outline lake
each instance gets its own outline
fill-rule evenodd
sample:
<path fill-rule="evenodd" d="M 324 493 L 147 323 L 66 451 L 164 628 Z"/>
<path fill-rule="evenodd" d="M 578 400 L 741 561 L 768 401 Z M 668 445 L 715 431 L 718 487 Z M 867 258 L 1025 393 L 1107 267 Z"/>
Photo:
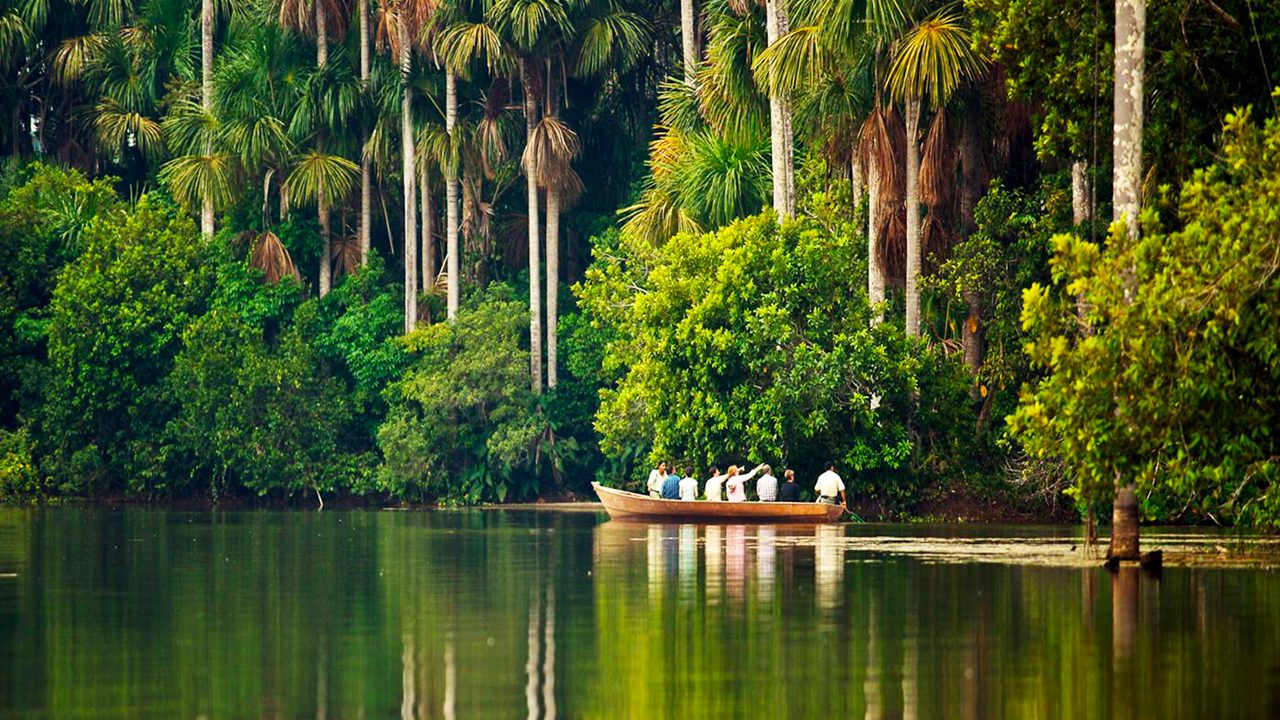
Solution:
<path fill-rule="evenodd" d="M 1147 718 L 1280 717 L 1280 571 L 1167 567 L 1160 577 L 1129 570 L 1115 575 L 1078 561 L 1078 528 L 856 525 L 813 527 L 654 525 L 614 522 L 597 512 L 490 510 L 449 511 L 199 512 L 65 507 L 39 510 L 0 508 L 0 718 L 544 718 L 939 717 Z M 1147 533 L 1148 543 L 1180 542 L 1186 533 Z"/>

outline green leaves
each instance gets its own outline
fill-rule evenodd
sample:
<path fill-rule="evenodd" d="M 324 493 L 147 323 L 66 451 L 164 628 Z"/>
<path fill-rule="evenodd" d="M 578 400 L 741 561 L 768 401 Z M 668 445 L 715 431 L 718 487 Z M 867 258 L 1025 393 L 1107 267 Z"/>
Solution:
<path fill-rule="evenodd" d="M 1263 129 L 1251 124 L 1246 113 L 1228 122 L 1222 160 L 1197 173 L 1181 194 L 1181 231 L 1159 233 L 1147 215 L 1141 241 L 1115 228 L 1103 248 L 1066 234 L 1054 238 L 1053 286 L 1034 286 L 1026 292 L 1022 323 L 1032 336 L 1027 353 L 1049 375 L 1028 388 L 1010 426 L 1033 456 L 1062 458 L 1075 481 L 1083 502 L 1104 502 L 1116 483 L 1138 482 L 1146 516 L 1162 520 L 1203 518 L 1272 528 L 1280 526 L 1280 499 L 1274 491 L 1280 447 L 1271 429 L 1280 410 L 1280 315 L 1280 260 L 1276 255 L 1280 189 L 1280 123 L 1271 119 Z"/>
<path fill-rule="evenodd" d="M 983 72 L 983 61 L 971 49 L 972 40 L 959 15 L 942 13 L 919 23 L 908 31 L 901 41 L 890 67 L 886 83 L 891 93 L 899 100 L 907 101 L 913 98 L 926 98 L 934 108 L 942 108 L 963 82 L 975 79 Z"/>

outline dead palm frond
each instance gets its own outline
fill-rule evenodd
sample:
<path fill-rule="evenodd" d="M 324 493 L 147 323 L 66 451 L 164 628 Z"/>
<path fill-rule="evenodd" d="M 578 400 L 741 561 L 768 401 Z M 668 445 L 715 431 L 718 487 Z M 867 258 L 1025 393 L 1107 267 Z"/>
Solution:
<path fill-rule="evenodd" d="M 286 276 L 301 284 L 301 277 L 287 249 L 277 235 L 271 232 L 256 233 L 249 231 L 239 236 L 239 242 L 246 244 L 250 247 L 249 261 L 251 266 L 263 272 L 267 282 L 277 284 Z"/>
<path fill-rule="evenodd" d="M 363 260 L 359 239 L 354 236 L 343 236 L 331 240 L 331 259 L 336 261 L 335 272 L 335 278 L 352 274 L 359 268 Z"/>
<path fill-rule="evenodd" d="M 577 134 L 564 122 L 555 116 L 544 116 L 534 128 L 522 156 L 523 166 L 536 168 L 538 185 L 543 188 L 573 187 L 576 176 L 570 165 L 572 160 L 580 150 L 580 142 Z"/>
<path fill-rule="evenodd" d="M 934 117 L 926 137 L 922 154 L 920 174 L 920 201 L 932 209 L 949 204 L 954 193 L 955 183 L 955 147 L 949 136 L 949 127 L 946 111 L 939 111 Z"/>
<path fill-rule="evenodd" d="M 906 211 L 900 199 L 895 210 L 885 215 L 881 220 L 877 248 L 877 256 L 885 278 L 888 284 L 895 287 L 902 287 L 905 282 L 906 270 Z"/>

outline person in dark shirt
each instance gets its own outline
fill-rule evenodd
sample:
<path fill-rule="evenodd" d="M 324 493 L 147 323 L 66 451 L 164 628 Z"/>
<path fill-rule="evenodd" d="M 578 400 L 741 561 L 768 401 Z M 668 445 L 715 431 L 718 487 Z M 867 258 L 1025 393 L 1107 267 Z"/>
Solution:
<path fill-rule="evenodd" d="M 681 479 L 679 474 L 675 469 L 675 465 L 669 462 L 668 465 L 672 470 L 666 477 L 661 486 L 661 496 L 663 499 L 676 500 L 680 500 L 679 485 Z"/>
<path fill-rule="evenodd" d="M 795 474 L 793 469 L 787 469 L 785 472 L 785 482 L 779 490 L 777 498 L 779 502 L 799 502 L 801 488 L 795 481 Z"/>

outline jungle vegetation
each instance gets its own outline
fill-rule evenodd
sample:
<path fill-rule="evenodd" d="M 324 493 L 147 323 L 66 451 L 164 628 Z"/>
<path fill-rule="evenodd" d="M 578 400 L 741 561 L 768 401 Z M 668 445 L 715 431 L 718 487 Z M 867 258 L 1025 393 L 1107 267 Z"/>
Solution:
<path fill-rule="evenodd" d="M 1242 0 L 963 0 L 245 0 L 0 0 L 0 152 L 0 500 L 66 499 L 481 502 L 581 494 L 594 477 L 625 486 L 662 458 L 698 468 L 748 459 L 811 474 L 826 459 L 839 463 L 861 508 L 884 518 L 920 514 L 957 495 L 1036 518 L 1105 507 L 1116 484 L 1136 483 L 1147 520 L 1280 526 L 1280 395 L 1280 120 L 1280 5 Z"/>

